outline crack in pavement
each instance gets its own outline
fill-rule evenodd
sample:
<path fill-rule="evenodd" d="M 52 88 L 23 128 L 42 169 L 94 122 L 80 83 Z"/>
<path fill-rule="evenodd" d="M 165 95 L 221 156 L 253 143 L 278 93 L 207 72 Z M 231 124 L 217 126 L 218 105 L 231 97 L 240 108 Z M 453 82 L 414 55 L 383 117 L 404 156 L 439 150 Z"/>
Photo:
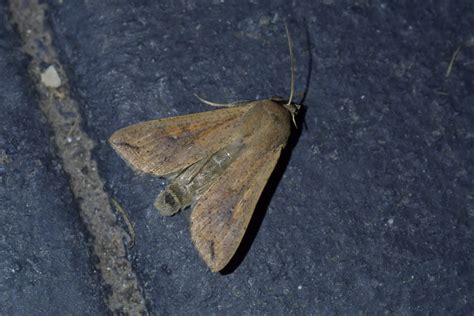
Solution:
<path fill-rule="evenodd" d="M 109 198 L 103 189 L 103 182 L 98 173 L 96 161 L 91 158 L 91 151 L 94 143 L 81 128 L 81 119 L 78 102 L 71 97 L 66 74 L 57 56 L 56 50 L 52 44 L 53 35 L 46 19 L 47 4 L 39 4 L 39 0 L 10 0 L 10 9 L 13 21 L 23 41 L 23 49 L 31 58 L 29 66 L 29 72 L 34 82 L 39 99 L 40 106 L 54 133 L 54 138 L 58 154 L 61 158 L 64 170 L 68 175 L 71 188 L 76 200 L 79 205 L 81 217 L 93 238 L 93 255 L 97 257 L 98 261 L 96 265 L 100 272 L 108 296 L 106 302 L 110 310 L 117 314 L 130 315 L 144 315 L 148 314 L 144 297 L 136 276 L 128 259 L 124 240 L 130 240 L 129 234 L 119 226 L 110 205 Z"/>

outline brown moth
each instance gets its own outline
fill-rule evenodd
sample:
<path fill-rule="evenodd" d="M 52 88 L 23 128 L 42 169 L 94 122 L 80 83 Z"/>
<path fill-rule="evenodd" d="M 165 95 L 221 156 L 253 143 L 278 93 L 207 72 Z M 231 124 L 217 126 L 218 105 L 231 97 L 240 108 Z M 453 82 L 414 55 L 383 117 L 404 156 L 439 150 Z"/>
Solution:
<path fill-rule="evenodd" d="M 204 112 L 143 122 L 122 129 L 114 133 L 109 140 L 113 148 L 135 169 L 150 174 L 167 178 L 168 184 L 164 191 L 159 194 L 154 204 L 161 214 L 169 216 L 188 206 L 192 206 L 191 221 L 191 233 L 192 239 L 202 258 L 213 272 L 222 270 L 234 255 L 243 237 L 261 194 L 289 138 L 292 122 L 300 107 L 292 102 L 294 79 L 294 70 L 291 40 L 287 29 L 287 34 L 291 60 L 291 95 L 288 101 L 279 98 L 223 104 L 218 104 L 203 100 L 202 101 L 213 106 L 224 106 L 225 108 Z"/>

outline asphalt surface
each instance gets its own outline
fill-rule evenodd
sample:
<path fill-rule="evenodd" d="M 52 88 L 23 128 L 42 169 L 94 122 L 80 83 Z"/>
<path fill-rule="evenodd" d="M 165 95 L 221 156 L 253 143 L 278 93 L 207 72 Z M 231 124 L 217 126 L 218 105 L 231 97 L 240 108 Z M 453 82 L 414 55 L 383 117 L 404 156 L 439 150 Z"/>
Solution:
<path fill-rule="evenodd" d="M 472 1 L 342 1 L 189 1 L 161 3 L 153 1 L 78 2 L 47 1 L 48 22 L 54 34 L 53 43 L 67 72 L 72 94 L 82 107 L 83 128 L 95 142 L 93 154 L 105 184 L 104 190 L 122 205 L 134 227 L 137 239 L 127 255 L 137 276 L 150 314 L 405 314 L 466 315 L 474 311 L 473 212 L 474 58 L 473 36 L 474 14 Z M 296 100 L 304 105 L 297 127 L 261 201 L 245 243 L 231 269 L 224 274 L 210 272 L 193 247 L 189 231 L 189 210 L 166 219 L 153 208 L 154 197 L 164 188 L 165 180 L 134 172 L 112 149 L 106 141 L 115 130 L 141 121 L 208 110 L 193 94 L 218 102 L 288 96 L 290 87 L 289 62 L 284 21 L 289 23 L 297 65 Z M 106 292 L 94 264 L 87 227 L 80 221 L 79 210 L 57 155 L 48 122 L 41 112 L 27 71 L 28 57 L 21 52 L 21 41 L 10 21 L 7 1 L 1 1 L 0 16 L 0 208 L 0 314 L 17 315 L 37 314 L 97 315 L 107 313 Z M 450 72 L 446 77 L 452 55 L 463 43 Z"/>

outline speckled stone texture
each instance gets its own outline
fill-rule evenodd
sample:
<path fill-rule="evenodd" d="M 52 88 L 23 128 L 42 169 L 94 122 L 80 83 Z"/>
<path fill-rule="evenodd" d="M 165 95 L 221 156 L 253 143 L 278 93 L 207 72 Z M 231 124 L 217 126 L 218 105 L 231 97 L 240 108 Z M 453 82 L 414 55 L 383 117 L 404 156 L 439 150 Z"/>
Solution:
<path fill-rule="evenodd" d="M 98 277 L 93 270 L 93 260 L 89 255 L 87 239 L 60 163 L 50 143 L 49 130 L 38 106 L 35 94 L 27 73 L 27 59 L 20 50 L 21 44 L 17 35 L 10 24 L 6 5 L 2 2 L 0 9 L 0 168 L 0 315 L 98 315 L 106 312 Z"/>
<path fill-rule="evenodd" d="M 96 142 L 95 156 L 108 191 L 125 209 L 137 232 L 136 244 L 129 253 L 152 314 L 342 314 L 467 314 L 473 310 L 473 239 L 474 209 L 472 199 L 474 114 L 473 46 L 460 51 L 449 78 L 445 76 L 451 56 L 459 45 L 473 37 L 474 15 L 472 1 L 309 1 L 166 1 L 97 1 L 49 1 L 49 18 L 55 35 L 54 43 L 68 72 L 73 93 L 82 105 L 86 131 Z M 231 274 L 212 274 L 200 259 L 190 240 L 189 210 L 170 218 L 161 218 L 152 203 L 165 181 L 133 172 L 108 145 L 107 139 L 115 130 L 136 122 L 210 109 L 194 98 L 193 93 L 217 102 L 289 95 L 289 59 L 283 21 L 288 20 L 297 63 L 296 98 L 305 105 L 303 120 L 266 191 L 240 259 Z M 65 179 L 48 140 L 48 128 L 36 106 L 17 39 L 6 19 L 6 4 L 1 7 L 0 67 L 4 75 L 0 79 L 1 120 L 0 148 L 10 160 L 0 160 L 1 313 L 22 314 L 38 310 L 44 315 L 68 308 L 66 303 L 75 302 L 72 313 L 99 314 L 103 312 L 102 294 L 88 254 L 86 239 Z"/>

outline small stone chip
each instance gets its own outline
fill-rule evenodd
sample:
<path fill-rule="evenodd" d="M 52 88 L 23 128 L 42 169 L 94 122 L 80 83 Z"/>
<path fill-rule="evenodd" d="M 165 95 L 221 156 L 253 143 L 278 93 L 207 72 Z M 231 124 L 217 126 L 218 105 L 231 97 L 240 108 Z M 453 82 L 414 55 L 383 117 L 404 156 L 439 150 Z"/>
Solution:
<path fill-rule="evenodd" d="M 50 65 L 41 75 L 41 81 L 45 86 L 53 88 L 57 88 L 61 86 L 62 82 L 57 71 L 53 65 Z"/>

